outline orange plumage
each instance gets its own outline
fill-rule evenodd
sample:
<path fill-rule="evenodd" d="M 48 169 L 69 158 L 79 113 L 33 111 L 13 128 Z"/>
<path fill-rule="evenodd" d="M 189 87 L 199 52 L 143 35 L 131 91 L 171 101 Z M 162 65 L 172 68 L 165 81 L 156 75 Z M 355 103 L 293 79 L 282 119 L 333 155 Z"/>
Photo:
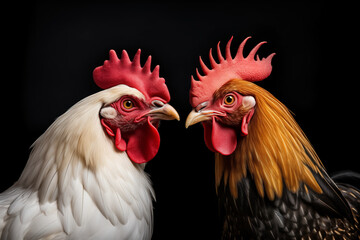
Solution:
<path fill-rule="evenodd" d="M 274 199 L 275 195 L 279 197 L 282 195 L 283 181 L 288 189 L 295 193 L 298 189 L 302 181 L 315 191 L 321 193 L 321 189 L 307 166 L 319 173 L 320 160 L 305 135 L 296 122 L 287 108 L 271 94 L 267 91 L 256 85 L 251 82 L 235 79 L 222 86 L 215 94 L 216 99 L 218 92 L 226 92 L 237 91 L 243 95 L 250 95 L 255 97 L 257 105 L 249 127 L 249 135 L 241 138 L 234 153 L 229 156 L 223 156 L 217 153 L 216 156 L 216 185 L 220 185 L 220 180 L 223 176 L 226 183 L 228 183 L 232 194 L 236 199 L 237 195 L 236 183 L 242 178 L 246 176 L 248 169 L 254 180 L 258 191 L 261 196 L 264 196 L 264 190 L 269 199 Z M 240 113 L 238 122 L 244 117 Z"/>

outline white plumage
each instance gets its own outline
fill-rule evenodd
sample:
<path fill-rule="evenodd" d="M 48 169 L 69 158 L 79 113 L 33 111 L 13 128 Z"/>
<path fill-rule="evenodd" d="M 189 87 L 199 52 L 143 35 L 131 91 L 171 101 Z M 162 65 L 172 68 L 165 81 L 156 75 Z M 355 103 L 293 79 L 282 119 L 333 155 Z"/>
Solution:
<path fill-rule="evenodd" d="M 86 98 L 77 103 L 55 121 L 36 141 L 25 168 L 18 181 L 11 187 L 0 195 L 0 231 L 1 239 L 150 239 L 152 234 L 152 202 L 154 194 L 151 184 L 144 170 L 144 164 L 132 163 L 126 153 L 116 149 L 111 138 L 103 130 L 100 122 L 99 115 L 101 108 L 117 100 L 124 95 L 132 95 L 140 99 L 144 99 L 143 94 L 136 89 L 123 85 L 119 85 L 112 88 L 101 91 Z"/>

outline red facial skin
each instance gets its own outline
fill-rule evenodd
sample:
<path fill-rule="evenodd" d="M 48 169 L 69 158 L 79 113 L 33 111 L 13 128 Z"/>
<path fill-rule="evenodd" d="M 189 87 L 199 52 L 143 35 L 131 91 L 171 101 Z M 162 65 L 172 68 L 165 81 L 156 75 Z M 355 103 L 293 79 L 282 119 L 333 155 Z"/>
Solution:
<path fill-rule="evenodd" d="M 217 98 L 217 99 L 206 107 L 206 109 L 210 109 L 222 113 L 222 114 L 217 116 L 223 117 L 228 115 L 234 113 L 234 111 L 238 110 L 242 103 L 242 100 L 243 96 L 237 92 L 233 91 L 228 93 L 225 96 Z M 230 98 L 234 99 L 230 101 L 229 102 Z"/>
<path fill-rule="evenodd" d="M 118 112 L 119 116 L 113 120 L 117 121 L 116 127 L 120 127 L 121 131 L 125 133 L 130 132 L 137 128 L 141 125 L 145 123 L 148 117 L 146 115 L 151 111 L 150 106 L 143 101 L 135 97 L 131 96 L 125 96 L 110 105 Z M 129 108 L 126 108 L 125 105 L 128 104 L 128 101 L 131 101 L 133 106 Z M 152 124 L 157 125 L 159 121 L 153 121 L 153 119 L 150 119 Z"/>
<path fill-rule="evenodd" d="M 110 136 L 115 137 L 115 147 L 121 151 L 126 151 L 131 160 L 137 163 L 144 163 L 152 159 L 158 151 L 160 143 L 160 137 L 157 128 L 159 124 L 159 120 L 152 119 L 151 116 L 147 116 L 151 109 L 150 106 L 143 101 L 133 96 L 125 96 L 110 105 L 112 107 L 117 111 L 117 116 L 112 119 L 101 118 L 101 122 Z"/>
<path fill-rule="evenodd" d="M 248 124 L 253 114 L 254 110 L 252 109 L 245 112 L 242 106 L 243 96 L 237 92 L 233 91 L 219 97 L 202 109 L 195 109 L 198 111 L 203 111 L 211 117 L 211 120 L 203 122 L 205 143 L 210 150 L 214 152 L 218 152 L 224 155 L 229 155 L 234 152 L 237 144 L 238 132 L 240 132 L 242 136 L 248 135 Z"/>

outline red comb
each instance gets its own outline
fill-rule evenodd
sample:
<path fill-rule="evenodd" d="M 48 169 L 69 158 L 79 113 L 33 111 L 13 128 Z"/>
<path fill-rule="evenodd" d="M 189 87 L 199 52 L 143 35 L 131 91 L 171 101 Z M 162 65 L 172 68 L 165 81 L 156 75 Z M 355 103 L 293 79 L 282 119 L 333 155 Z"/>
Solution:
<path fill-rule="evenodd" d="M 243 51 L 245 44 L 250 37 L 247 37 L 240 45 L 234 58 L 232 58 L 230 48 L 233 37 L 231 37 L 226 46 L 225 53 L 225 58 L 222 56 L 220 48 L 220 41 L 217 46 L 217 52 L 219 63 L 215 61 L 212 55 L 212 49 L 210 49 L 209 57 L 211 69 L 206 66 L 200 57 L 199 59 L 202 70 L 205 75 L 203 77 L 196 68 L 196 73 L 199 81 L 195 80 L 192 75 L 191 78 L 190 103 L 194 107 L 203 102 L 209 100 L 215 91 L 228 81 L 236 78 L 253 82 L 262 80 L 269 76 L 272 70 L 271 61 L 275 53 L 270 54 L 267 58 L 260 60 L 258 54 L 255 61 L 254 57 L 257 51 L 265 42 L 261 42 L 252 49 L 246 58 L 243 55 Z"/>
<path fill-rule="evenodd" d="M 156 66 L 152 72 L 151 69 L 151 56 L 149 56 L 143 67 L 141 67 L 140 58 L 141 50 L 139 49 L 135 55 L 133 61 L 131 61 L 126 51 L 122 51 L 121 59 L 118 58 L 114 50 L 110 50 L 109 55 L 109 60 L 106 60 L 103 65 L 96 68 L 93 72 L 93 77 L 95 82 L 100 88 L 105 89 L 110 88 L 117 85 L 122 84 L 135 88 L 144 94 L 145 98 L 152 99 L 156 98 L 168 102 L 170 99 L 170 95 L 166 85 L 164 78 L 159 77 L 159 65 Z"/>

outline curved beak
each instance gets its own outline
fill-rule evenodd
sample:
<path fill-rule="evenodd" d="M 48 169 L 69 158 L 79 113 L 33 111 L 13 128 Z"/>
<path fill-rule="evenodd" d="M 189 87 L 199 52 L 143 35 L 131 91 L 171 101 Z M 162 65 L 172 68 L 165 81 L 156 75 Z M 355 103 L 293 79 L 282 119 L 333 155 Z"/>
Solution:
<path fill-rule="evenodd" d="M 176 120 L 180 121 L 180 119 L 179 115 L 175 109 L 170 105 L 168 104 L 164 104 L 164 105 L 160 107 L 156 107 L 150 110 L 146 115 L 158 120 L 172 120 L 176 119 Z"/>
<path fill-rule="evenodd" d="M 213 116 L 222 116 L 225 114 L 218 111 L 210 110 L 196 111 L 196 109 L 193 109 L 189 114 L 186 120 L 185 127 L 187 128 L 190 126 L 200 122 L 211 120 Z"/>

